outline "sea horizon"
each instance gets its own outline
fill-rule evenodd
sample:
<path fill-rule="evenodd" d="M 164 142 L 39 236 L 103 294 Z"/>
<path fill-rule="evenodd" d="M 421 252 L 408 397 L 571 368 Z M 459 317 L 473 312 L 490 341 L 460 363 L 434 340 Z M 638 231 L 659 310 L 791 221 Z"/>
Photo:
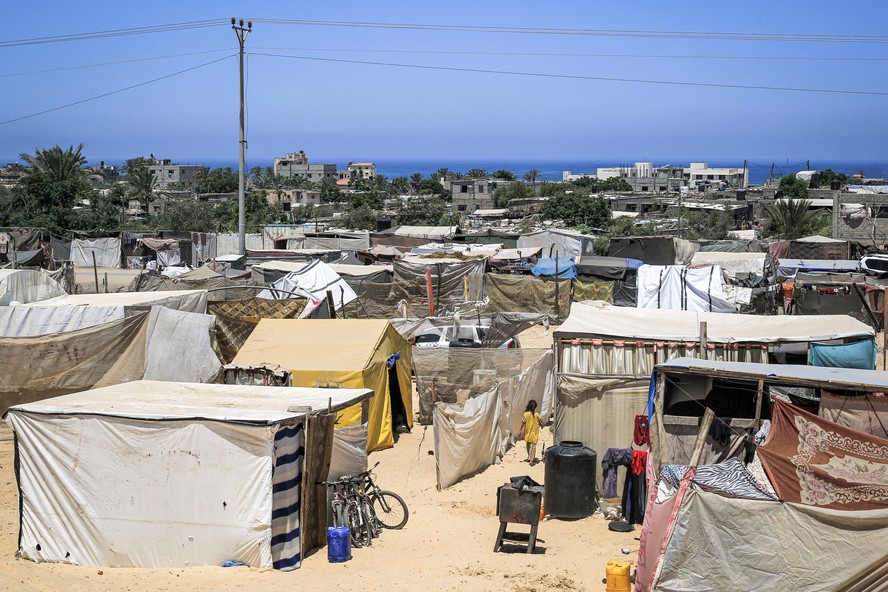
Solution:
<path fill-rule="evenodd" d="M 444 167 L 453 172 L 465 173 L 476 167 L 489 172 L 507 169 L 520 177 L 533 168 L 540 171 L 540 181 L 561 181 L 563 172 L 568 171 L 574 174 L 595 173 L 598 167 L 632 166 L 636 162 L 652 162 L 656 165 L 688 166 L 690 162 L 705 162 L 714 167 L 743 167 L 745 159 L 689 159 L 685 158 L 645 159 L 558 159 L 432 158 L 364 158 L 322 157 L 309 159 L 313 163 L 332 163 L 344 169 L 349 162 L 375 162 L 378 173 L 390 179 L 403 176 L 408 177 L 417 172 L 427 176 Z M 829 169 L 849 175 L 863 171 L 867 177 L 888 178 L 888 160 L 868 159 L 813 159 L 809 161 L 793 161 L 757 158 L 746 160 L 750 185 L 761 185 L 772 175 L 776 178 L 806 169 L 810 161 L 810 170 L 820 170 Z M 238 168 L 237 158 L 194 158 L 171 158 L 175 164 L 207 166 L 211 168 Z M 273 158 L 247 158 L 246 169 L 272 166 Z M 90 159 L 87 164 L 98 165 L 101 161 L 110 166 L 122 166 L 127 158 Z M 16 162 L 17 158 L 0 159 L 2 163 Z"/>

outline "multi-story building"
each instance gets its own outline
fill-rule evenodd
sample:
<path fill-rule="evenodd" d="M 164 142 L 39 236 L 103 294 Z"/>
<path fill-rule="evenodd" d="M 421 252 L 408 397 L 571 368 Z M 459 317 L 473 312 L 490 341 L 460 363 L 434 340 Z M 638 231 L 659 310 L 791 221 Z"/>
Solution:
<path fill-rule="evenodd" d="M 502 179 L 488 177 L 486 178 L 476 178 L 453 180 L 446 180 L 446 186 L 452 193 L 452 210 L 461 214 L 467 214 L 478 210 L 493 209 L 495 205 L 493 194 L 497 188 L 507 186 L 509 182 Z"/>
<path fill-rule="evenodd" d="M 196 189 L 199 185 L 202 174 L 207 167 L 200 165 L 185 165 L 173 164 L 169 159 L 156 159 L 149 167 L 154 176 L 157 189 L 179 188 Z"/>
<path fill-rule="evenodd" d="M 370 162 L 350 162 L 347 167 L 349 175 L 349 178 L 363 179 L 368 180 L 375 178 L 377 173 L 375 164 Z"/>
<path fill-rule="evenodd" d="M 336 180 L 339 178 L 335 164 L 310 164 L 304 150 L 297 153 L 290 153 L 286 157 L 274 159 L 274 173 L 285 178 L 302 178 L 312 182 L 319 182 L 326 178 Z"/>
<path fill-rule="evenodd" d="M 615 177 L 624 179 L 631 187 L 633 191 L 645 193 L 677 192 L 683 187 L 703 191 L 717 189 L 724 187 L 743 188 L 748 187 L 748 170 L 744 167 L 710 167 L 704 162 L 693 162 L 687 167 L 676 167 L 669 165 L 656 166 L 651 162 L 636 162 L 632 166 L 604 167 L 598 168 L 595 175 L 589 174 L 576 175 L 564 170 L 563 181 L 569 181 L 585 178 L 596 177 L 602 181 Z"/>

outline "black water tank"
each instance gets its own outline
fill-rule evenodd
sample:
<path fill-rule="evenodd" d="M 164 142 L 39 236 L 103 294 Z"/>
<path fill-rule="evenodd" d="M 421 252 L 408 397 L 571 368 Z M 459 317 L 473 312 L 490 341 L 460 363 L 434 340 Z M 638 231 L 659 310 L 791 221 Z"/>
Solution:
<path fill-rule="evenodd" d="M 597 455 L 593 450 L 576 441 L 564 441 L 545 450 L 545 512 L 551 516 L 563 518 L 582 518 L 592 515 L 596 507 L 596 477 Z"/>
<path fill-rule="evenodd" d="M 391 228 L 392 227 L 392 223 L 391 219 L 385 218 L 381 218 L 377 220 L 376 227 L 376 232 L 382 232 Z"/>

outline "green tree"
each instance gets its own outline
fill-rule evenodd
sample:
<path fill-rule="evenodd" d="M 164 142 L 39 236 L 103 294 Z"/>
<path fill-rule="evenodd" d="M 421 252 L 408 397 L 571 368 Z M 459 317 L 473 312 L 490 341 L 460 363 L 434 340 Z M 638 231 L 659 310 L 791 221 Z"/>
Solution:
<path fill-rule="evenodd" d="M 356 229 L 372 230 L 375 229 L 376 223 L 379 218 L 379 213 L 364 203 L 355 207 L 350 206 L 343 214 L 342 221 L 347 228 Z"/>
<path fill-rule="evenodd" d="M 828 218 L 809 211 L 810 201 L 803 199 L 787 198 L 765 208 L 769 218 L 766 233 L 770 236 L 777 236 L 783 239 L 791 240 L 818 233 L 823 231 L 829 226 L 830 222 Z"/>
<path fill-rule="evenodd" d="M 396 223 L 400 225 L 407 225 L 430 226 L 438 225 L 447 213 L 447 204 L 443 199 L 437 196 L 425 196 L 412 198 L 399 204 L 395 214 Z"/>
<path fill-rule="evenodd" d="M 148 168 L 154 164 L 154 159 L 148 157 L 141 156 L 132 158 L 126 160 L 122 168 L 125 175 L 129 176 L 142 169 Z"/>
<path fill-rule="evenodd" d="M 422 180 L 417 187 L 417 193 L 428 195 L 437 195 L 449 198 L 451 194 L 449 191 L 444 189 L 443 185 L 436 179 L 427 178 Z"/>
<path fill-rule="evenodd" d="M 592 180 L 594 191 L 611 191 L 615 192 L 626 191 L 632 191 L 632 187 L 623 177 L 612 177 L 604 180 Z"/>
<path fill-rule="evenodd" d="M 535 169 L 528 170 L 523 176 L 524 180 L 531 183 L 533 187 L 534 193 L 536 193 L 536 183 L 541 174 L 539 170 Z"/>
<path fill-rule="evenodd" d="M 513 181 L 517 180 L 517 176 L 512 172 L 504 169 L 499 170 L 495 171 L 490 175 L 495 178 L 500 179 L 507 181 Z"/>
<path fill-rule="evenodd" d="M 589 227 L 597 229 L 607 229 L 611 222 L 611 210 L 609 205 L 605 200 L 582 195 L 578 193 L 562 193 L 548 198 L 540 209 L 540 214 L 543 219 L 552 220 L 563 220 L 568 226 L 573 227 L 583 224 Z"/>
<path fill-rule="evenodd" d="M 186 199 L 174 201 L 167 205 L 164 213 L 157 219 L 157 227 L 166 230 L 177 231 L 210 232 L 216 231 L 218 227 L 218 221 L 214 216 L 212 207 L 209 203 Z"/>
<path fill-rule="evenodd" d="M 263 197 L 253 193 L 245 195 L 245 219 L 248 232 L 257 232 L 264 225 L 278 223 L 283 223 L 287 221 L 287 215 L 275 205 L 271 204 Z M 233 232 L 238 231 L 238 205 L 237 200 L 230 200 L 217 203 L 212 211 L 216 226 L 222 231 Z"/>
<path fill-rule="evenodd" d="M 720 210 L 698 211 L 689 211 L 683 208 L 682 218 L 683 237 L 689 240 L 698 240 L 702 239 L 721 240 L 729 238 L 729 232 L 736 229 L 735 222 L 732 213 Z"/>
<path fill-rule="evenodd" d="M 239 172 L 234 170 L 230 167 L 207 169 L 199 174 L 197 177 L 201 193 L 234 193 L 239 191 Z"/>
<path fill-rule="evenodd" d="M 448 168 L 441 167 L 437 170 L 434 176 L 435 176 L 436 180 L 440 180 L 441 179 L 446 180 L 450 177 L 451 173 Z"/>
<path fill-rule="evenodd" d="M 424 176 L 419 172 L 415 172 L 409 177 L 409 182 L 414 191 L 418 193 L 420 184 L 425 180 Z"/>
<path fill-rule="evenodd" d="M 847 184 L 849 179 L 846 174 L 836 172 L 828 168 L 818 172 L 819 186 L 829 187 L 833 181 L 838 181 L 841 185 Z"/>
<path fill-rule="evenodd" d="M 487 172 L 483 169 L 478 168 L 474 168 L 469 170 L 466 177 L 473 179 L 483 178 L 488 176 Z"/>
<path fill-rule="evenodd" d="M 82 144 L 77 147 L 62 148 L 58 145 L 48 149 L 37 149 L 34 155 L 22 154 L 19 159 L 29 166 L 26 173 L 12 191 L 10 199 L 6 201 L 0 215 L 0 221 L 6 225 L 40 226 L 56 232 L 63 232 L 77 225 L 79 217 L 73 208 L 81 203 L 92 202 L 94 192 L 86 177 L 84 167 L 86 159 L 82 156 Z"/>
<path fill-rule="evenodd" d="M 146 167 L 142 168 L 134 168 L 132 173 L 128 174 L 126 178 L 126 183 L 129 187 L 129 198 L 138 200 L 144 212 L 148 212 L 149 208 L 149 204 L 155 197 L 155 193 L 157 184 L 154 171 Z"/>
<path fill-rule="evenodd" d="M 518 181 L 514 181 L 505 186 L 499 187 L 494 191 L 492 195 L 495 207 L 499 208 L 503 208 L 507 207 L 509 202 L 515 199 L 525 199 L 533 196 L 532 192 L 525 184 Z"/>
<path fill-rule="evenodd" d="M 411 186 L 409 181 L 406 176 L 400 176 L 392 179 L 391 184 L 392 190 L 396 195 L 407 194 L 411 190 Z"/>
<path fill-rule="evenodd" d="M 330 203 L 339 201 L 341 195 L 341 191 L 335 180 L 331 178 L 325 177 L 320 182 L 318 186 L 322 203 Z"/>
<path fill-rule="evenodd" d="M 353 209 L 365 207 L 376 210 L 381 210 L 384 206 L 384 195 L 373 188 L 372 190 L 354 193 L 349 196 L 349 206 Z"/>
<path fill-rule="evenodd" d="M 779 182 L 779 189 L 783 191 L 785 197 L 805 200 L 808 196 L 808 190 L 807 183 L 799 178 L 794 174 L 789 174 L 782 177 Z"/>

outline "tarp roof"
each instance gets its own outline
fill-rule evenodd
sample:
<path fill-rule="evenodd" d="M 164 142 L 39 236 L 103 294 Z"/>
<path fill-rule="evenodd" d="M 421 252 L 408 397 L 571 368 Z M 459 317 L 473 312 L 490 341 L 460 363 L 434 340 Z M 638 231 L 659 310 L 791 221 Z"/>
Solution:
<path fill-rule="evenodd" d="M 184 297 L 201 295 L 207 293 L 203 290 L 180 290 L 176 291 L 138 292 L 124 292 L 89 294 L 77 294 L 61 296 L 42 301 L 34 304 L 41 306 L 81 306 L 88 305 L 111 306 L 146 306 L 163 301 Z"/>
<path fill-rule="evenodd" d="M 700 251 L 694 254 L 690 266 L 715 265 L 719 266 L 733 276 L 734 274 L 747 272 L 756 273 L 762 276 L 766 263 L 767 253 L 741 252 L 732 252 Z"/>
<path fill-rule="evenodd" d="M 387 230 L 377 233 L 380 235 L 389 235 L 430 239 L 439 240 L 452 238 L 459 230 L 459 226 L 408 226 L 403 225 L 399 226 L 395 226 Z"/>
<path fill-rule="evenodd" d="M 763 378 L 770 383 L 784 383 L 791 384 L 817 382 L 834 389 L 863 390 L 882 392 L 888 390 L 888 372 L 884 371 L 795 365 L 778 365 L 705 360 L 685 357 L 675 359 L 656 365 L 657 370 L 667 371 L 671 369 L 688 370 L 695 372 L 715 372 L 721 376 L 730 375 L 737 378 L 748 378 L 752 380 Z"/>
<path fill-rule="evenodd" d="M 795 242 L 822 243 L 842 243 L 849 242 L 844 240 L 840 239 L 833 238 L 820 235 L 813 235 L 811 236 L 795 239 Z"/>
<path fill-rule="evenodd" d="M 527 247 L 520 249 L 501 249 L 494 254 L 490 259 L 491 262 L 510 261 L 518 261 L 523 258 L 528 258 L 538 256 L 542 250 L 542 246 L 538 246 L 534 247 Z"/>
<path fill-rule="evenodd" d="M 875 336 L 874 329 L 848 315 L 818 315 L 764 316 L 618 307 L 599 301 L 574 302 L 567 320 L 555 332 L 555 339 L 579 336 L 602 336 L 630 339 L 651 339 L 669 341 L 698 341 L 700 337 L 700 322 L 707 322 L 707 338 L 710 342 L 727 343 L 763 343 L 820 341 L 832 339 Z"/>
<path fill-rule="evenodd" d="M 269 424 L 305 415 L 307 411 L 290 411 L 291 408 L 310 407 L 312 411 L 329 409 L 339 411 L 373 395 L 370 389 L 342 389 L 253 386 L 144 381 L 130 382 L 66 395 L 11 407 L 9 411 L 43 414 L 84 414 L 152 420 L 196 419 L 231 422 Z"/>
<path fill-rule="evenodd" d="M 288 369 L 341 371 L 346 370 L 364 370 L 369 364 L 390 323 L 384 319 L 261 319 L 252 333 L 233 361 L 235 365 L 246 366 L 272 362 Z"/>
<path fill-rule="evenodd" d="M 390 265 L 352 265 L 346 264 L 328 263 L 327 265 L 336 272 L 341 275 L 348 276 L 365 276 L 373 275 L 382 271 L 392 272 L 394 266 Z M 254 265 L 253 268 L 261 270 L 280 271 L 287 272 L 298 271 L 308 266 L 312 262 L 300 261 L 281 261 L 273 260 Z"/>
<path fill-rule="evenodd" d="M 849 270 L 856 271 L 860 269 L 860 260 L 832 260 L 826 259 L 822 260 L 812 259 L 786 259 L 782 258 L 778 260 L 778 268 L 817 271 L 842 271 Z"/>

